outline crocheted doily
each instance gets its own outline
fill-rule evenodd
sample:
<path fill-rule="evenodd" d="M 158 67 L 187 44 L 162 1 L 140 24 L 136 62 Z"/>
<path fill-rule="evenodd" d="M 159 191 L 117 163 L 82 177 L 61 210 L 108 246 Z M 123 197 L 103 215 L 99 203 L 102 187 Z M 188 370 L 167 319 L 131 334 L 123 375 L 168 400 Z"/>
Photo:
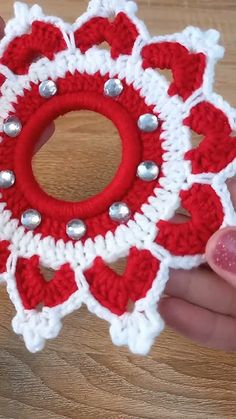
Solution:
<path fill-rule="evenodd" d="M 225 180 L 236 174 L 236 145 L 232 133 L 236 126 L 236 112 L 217 94 L 212 91 L 214 67 L 225 51 L 218 45 L 219 33 L 214 30 L 203 31 L 189 26 L 183 32 L 165 36 L 151 37 L 144 25 L 136 16 L 136 3 L 123 0 L 91 0 L 88 11 L 72 24 L 65 23 L 59 18 L 45 16 L 39 6 L 28 7 L 21 3 L 15 3 L 15 18 L 8 22 L 4 37 L 0 43 L 0 260 L 1 282 L 6 283 L 8 292 L 17 312 L 12 322 L 15 333 L 22 335 L 28 349 L 33 352 L 43 349 L 46 339 L 55 338 L 61 329 L 61 319 L 84 304 L 96 315 L 109 322 L 112 341 L 117 345 L 127 345 L 132 352 L 143 354 L 148 352 L 155 338 L 162 330 L 164 325 L 158 310 L 158 303 L 168 280 L 170 268 L 190 269 L 203 263 L 206 243 L 212 234 L 224 225 L 236 225 L 236 216 Z M 31 162 L 35 145 L 46 126 L 59 116 L 71 111 L 83 109 L 98 112 L 111 120 L 118 129 L 122 142 L 122 160 L 114 179 L 101 193 L 86 200 L 74 203 L 57 200 L 41 189 L 33 174 Z M 126 268 L 122 276 L 116 273 L 109 264 L 127 257 Z M 191 216 L 177 223 L 172 219 L 180 207 L 185 208 Z M 42 267 L 55 271 L 49 282 L 43 276 Z M 172 70 L 173 81 L 169 82 L 159 70 Z M 192 131 L 202 137 L 196 148 L 192 141 Z M 103 41 L 108 42 L 109 50 L 104 47 Z"/>

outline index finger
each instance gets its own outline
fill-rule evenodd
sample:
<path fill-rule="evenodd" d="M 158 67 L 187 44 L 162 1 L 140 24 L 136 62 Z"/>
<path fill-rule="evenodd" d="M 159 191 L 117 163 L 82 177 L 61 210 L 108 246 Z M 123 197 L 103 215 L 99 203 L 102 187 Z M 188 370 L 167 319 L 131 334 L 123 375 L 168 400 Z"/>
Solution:
<path fill-rule="evenodd" d="M 183 335 L 195 341 L 203 344 L 209 347 L 232 351 L 236 351 L 236 319 L 203 308 L 174 297 L 167 297 L 162 299 L 159 306 L 161 314 L 167 325 Z"/>

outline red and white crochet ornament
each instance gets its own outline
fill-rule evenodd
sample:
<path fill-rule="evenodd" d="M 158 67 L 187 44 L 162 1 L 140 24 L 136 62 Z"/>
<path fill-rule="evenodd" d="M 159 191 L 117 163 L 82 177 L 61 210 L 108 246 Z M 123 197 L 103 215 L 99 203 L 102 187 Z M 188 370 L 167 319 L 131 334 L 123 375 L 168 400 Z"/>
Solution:
<path fill-rule="evenodd" d="M 212 234 L 222 226 L 236 225 L 236 216 L 225 180 L 236 174 L 236 142 L 231 133 L 236 127 L 236 112 L 212 89 L 215 63 L 223 56 L 223 48 L 218 45 L 219 33 L 213 30 L 204 31 L 190 26 L 181 33 L 151 38 L 143 23 L 136 16 L 136 5 L 132 1 L 118 0 L 91 0 L 88 11 L 72 24 L 65 23 L 59 18 L 45 16 L 39 6 L 28 7 L 21 3 L 15 3 L 15 18 L 7 24 L 4 37 L 0 43 L 0 241 L 0 259 L 1 281 L 6 283 L 8 292 L 17 312 L 13 320 L 14 332 L 23 335 L 28 350 L 35 352 L 42 349 L 46 340 L 57 336 L 61 327 L 61 319 L 85 303 L 90 311 L 109 322 L 112 340 L 117 345 L 127 345 L 133 353 L 147 354 L 155 338 L 163 330 L 163 322 L 158 312 L 158 302 L 167 284 L 170 268 L 190 269 L 203 263 L 206 243 Z M 122 161 L 112 182 L 99 194 L 81 202 L 71 203 L 57 200 L 41 189 L 34 176 L 31 163 L 34 147 L 45 128 L 51 121 L 68 112 L 82 109 L 98 112 L 113 121 L 119 132 L 122 143 Z M 191 219 L 181 223 L 174 223 L 172 219 L 180 205 L 189 212 Z M 127 257 L 127 265 L 123 276 L 115 273 L 108 264 Z M 44 279 L 40 267 L 53 269 L 55 274 L 49 283 Z M 171 69 L 174 79 L 170 84 L 158 69 Z M 195 149 L 191 140 L 191 130 L 202 136 L 200 143 Z M 111 50 L 103 49 L 101 45 L 106 40 Z"/>

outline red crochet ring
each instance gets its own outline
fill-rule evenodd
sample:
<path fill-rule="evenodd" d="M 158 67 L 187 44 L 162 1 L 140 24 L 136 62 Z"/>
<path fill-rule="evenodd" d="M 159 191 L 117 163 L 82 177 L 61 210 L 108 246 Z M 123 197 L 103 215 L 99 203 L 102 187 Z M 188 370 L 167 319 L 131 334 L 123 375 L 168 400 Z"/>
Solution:
<path fill-rule="evenodd" d="M 24 127 L 16 145 L 14 165 L 16 176 L 23 193 L 33 209 L 34 208 L 53 218 L 57 213 L 57 219 L 64 221 L 74 218 L 80 218 L 87 219 L 103 212 L 114 202 L 121 200 L 132 186 L 136 175 L 138 165 L 141 160 L 141 146 L 137 126 L 135 122 L 127 112 L 119 103 L 95 93 L 77 92 L 79 93 L 70 93 L 52 98 L 51 100 L 40 107 Z M 118 129 L 122 142 L 122 162 L 112 182 L 100 193 L 93 197 L 77 203 L 70 203 L 53 198 L 43 191 L 34 177 L 31 164 L 34 149 L 39 137 L 43 132 L 46 126 L 59 116 L 71 111 L 85 109 L 99 113 L 108 118 L 115 124 Z"/>
<path fill-rule="evenodd" d="M 57 79 L 58 94 L 49 100 L 42 98 L 39 94 L 37 85 L 31 83 L 31 90 L 26 92 L 24 96 L 19 98 L 16 108 L 16 114 L 23 123 L 23 129 L 17 141 L 6 141 L 0 145 L 0 156 L 3 162 L 1 169 L 10 169 L 15 171 L 17 181 L 13 188 L 2 190 L 2 200 L 8 203 L 8 207 L 17 219 L 23 211 L 32 207 L 45 214 L 41 224 L 36 230 L 45 236 L 52 235 L 57 239 L 69 240 L 65 230 L 66 223 L 73 218 L 81 218 L 86 220 L 87 232 L 83 239 L 116 230 L 117 224 L 110 219 L 106 209 L 114 202 L 122 200 L 128 204 L 133 215 L 152 192 L 154 183 L 150 182 L 143 187 L 143 181 L 136 177 L 137 166 L 143 160 L 153 160 L 161 167 L 163 151 L 159 139 L 160 129 L 152 133 L 139 132 L 137 125 L 137 120 L 140 114 L 151 112 L 152 108 L 147 106 L 137 92 L 123 80 L 124 91 L 120 96 L 114 99 L 104 97 L 103 89 L 108 77 L 102 77 L 98 74 L 92 76 L 76 73 L 73 77 L 67 73 L 65 78 Z M 72 110 L 85 108 L 102 114 L 112 120 L 117 127 L 121 136 L 123 152 L 121 164 L 112 182 L 99 194 L 86 200 L 75 203 L 70 203 L 53 198 L 44 192 L 38 184 L 32 172 L 31 161 L 34 148 L 44 128 L 56 117 Z M 8 137 L 3 133 L 3 139 Z"/>

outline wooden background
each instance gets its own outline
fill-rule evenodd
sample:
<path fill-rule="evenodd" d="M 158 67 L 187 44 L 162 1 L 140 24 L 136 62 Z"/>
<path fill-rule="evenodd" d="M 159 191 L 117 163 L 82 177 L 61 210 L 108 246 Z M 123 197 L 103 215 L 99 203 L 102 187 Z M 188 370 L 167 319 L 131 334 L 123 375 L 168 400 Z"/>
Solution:
<path fill-rule="evenodd" d="M 169 419 L 173 418 L 214 419 L 236 419 L 236 355 L 207 349 L 197 346 L 168 330 L 161 336 L 148 357 L 144 358 L 132 355 L 125 349 L 118 349 L 111 344 L 106 323 L 93 317 L 84 308 L 65 319 L 63 330 L 59 338 L 48 343 L 44 351 L 36 355 L 29 354 L 20 339 L 13 334 L 10 324 L 14 310 L 7 297 L 5 289 L 0 289 L 0 419 L 57 419 L 74 418 L 119 419 L 138 418 Z M 112 177 L 120 157 L 120 145 L 116 130 L 103 118 L 87 112 L 71 114 L 57 123 L 56 135 L 38 154 L 34 161 L 34 169 L 43 187 L 56 196 L 72 200 L 80 199 L 99 191 Z M 139 0 L 139 15 L 145 19 L 152 33 L 160 34 L 180 30 L 190 24 L 206 28 L 214 27 L 222 32 L 222 41 L 227 49 L 224 61 L 219 64 L 217 72 L 216 90 L 236 107 L 236 0 Z M 39 0 L 47 13 L 57 14 L 70 22 L 86 8 L 86 0 Z M 12 14 L 12 0 L 1 1 L 0 13 L 6 20 Z"/>

